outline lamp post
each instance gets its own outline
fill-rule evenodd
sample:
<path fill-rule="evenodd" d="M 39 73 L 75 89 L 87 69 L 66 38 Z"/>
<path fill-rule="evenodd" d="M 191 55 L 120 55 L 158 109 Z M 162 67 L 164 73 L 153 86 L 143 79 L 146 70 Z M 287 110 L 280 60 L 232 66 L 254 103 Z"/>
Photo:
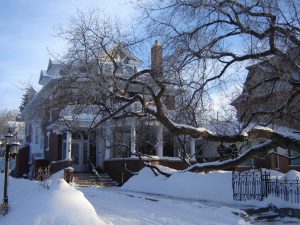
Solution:
<path fill-rule="evenodd" d="M 8 186 L 9 168 L 10 156 L 15 155 L 18 153 L 18 147 L 20 144 L 18 140 L 17 140 L 15 136 L 12 132 L 10 128 L 9 128 L 7 132 L 4 136 L 5 137 L 5 141 L 0 143 L 5 144 L 5 168 L 4 187 L 3 198 L 3 202 L 1 206 L 1 212 L 4 216 L 8 211 Z"/>

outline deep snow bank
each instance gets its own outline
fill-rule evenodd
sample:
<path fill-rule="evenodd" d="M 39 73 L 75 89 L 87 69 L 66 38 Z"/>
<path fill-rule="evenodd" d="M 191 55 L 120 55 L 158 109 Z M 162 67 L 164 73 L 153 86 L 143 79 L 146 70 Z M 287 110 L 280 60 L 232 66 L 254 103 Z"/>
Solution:
<path fill-rule="evenodd" d="M 128 181 L 120 188 L 124 190 L 150 193 L 161 194 L 175 197 L 197 199 L 215 201 L 228 202 L 232 202 L 232 193 L 231 172 L 225 171 L 217 171 L 208 173 L 208 174 L 203 173 L 183 172 L 185 173 L 177 172 L 173 172 L 173 175 L 171 177 L 167 178 L 163 176 L 155 176 L 149 168 L 143 168 L 139 173 L 139 175 L 134 176 Z"/>
<path fill-rule="evenodd" d="M 68 184 L 56 174 L 50 179 L 51 184 L 49 190 L 42 187 L 40 183 L 28 180 L 9 178 L 9 203 L 10 209 L 8 214 L 4 217 L 0 216 L 0 224 L 3 225 L 20 225 L 18 224 L 27 225 L 61 225 L 68 224 L 72 225 L 105 224 L 97 215 L 94 208 L 81 192 L 72 187 Z M 3 174 L 0 174 L 0 194 L 3 195 L 2 188 L 4 178 Z"/>
<path fill-rule="evenodd" d="M 239 202 L 233 200 L 232 191 L 232 173 L 228 171 L 216 171 L 205 174 L 206 173 L 181 172 L 172 170 L 172 176 L 168 178 L 163 176 L 155 176 L 149 168 L 145 168 L 140 171 L 138 175 L 131 177 L 121 188 L 122 190 L 131 191 L 159 194 L 175 197 L 197 200 L 202 200 L 227 203 L 232 204 L 245 204 L 260 207 L 266 206 L 272 204 L 278 207 L 285 207 L 300 208 L 299 204 L 287 202 L 279 198 L 270 196 L 263 201 L 258 201 L 252 200 Z M 286 178 L 291 180 L 296 178 L 297 175 L 300 179 L 300 173 L 294 170 L 290 171 L 286 174 L 283 174 L 277 171 L 263 169 L 263 171 L 270 172 L 272 178 L 284 179 Z M 158 166 L 163 170 L 169 170 L 166 167 Z"/>

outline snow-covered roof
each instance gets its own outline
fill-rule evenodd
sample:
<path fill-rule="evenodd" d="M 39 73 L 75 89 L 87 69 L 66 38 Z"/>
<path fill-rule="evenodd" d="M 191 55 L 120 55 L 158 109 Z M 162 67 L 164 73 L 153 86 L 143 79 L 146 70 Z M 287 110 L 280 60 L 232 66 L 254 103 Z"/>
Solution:
<path fill-rule="evenodd" d="M 41 85 L 45 85 L 51 78 L 52 80 L 52 76 L 46 73 L 48 72 L 45 70 L 41 70 L 39 80 L 39 84 Z"/>
<path fill-rule="evenodd" d="M 47 71 L 52 70 L 50 69 L 54 66 L 61 66 L 61 63 L 60 63 L 56 60 L 50 58 L 48 62 L 48 64 Z"/>
<path fill-rule="evenodd" d="M 62 64 L 57 61 L 53 60 L 54 59 L 49 59 L 48 63 L 47 70 L 41 70 L 39 80 L 39 84 L 42 85 L 46 85 L 49 81 L 51 79 L 56 79 L 60 77 L 60 71 L 62 67 Z"/>
<path fill-rule="evenodd" d="M 226 135 L 235 135 L 241 132 L 241 124 L 237 121 L 219 121 L 219 122 L 207 124 L 205 127 L 206 128 L 212 132 L 217 133 L 215 134 Z"/>
<path fill-rule="evenodd" d="M 130 51 L 129 52 L 128 48 L 123 47 L 122 49 L 121 47 L 121 51 L 130 58 L 130 59 L 135 61 L 139 63 L 139 64 L 143 62 Z"/>

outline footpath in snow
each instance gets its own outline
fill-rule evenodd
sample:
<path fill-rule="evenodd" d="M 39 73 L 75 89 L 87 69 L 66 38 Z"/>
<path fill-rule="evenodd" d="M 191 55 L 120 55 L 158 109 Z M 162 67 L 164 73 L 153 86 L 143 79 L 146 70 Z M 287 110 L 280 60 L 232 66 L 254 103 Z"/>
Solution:
<path fill-rule="evenodd" d="M 118 225 L 200 225 L 238 225 L 247 224 L 242 216 L 246 214 L 243 211 L 224 206 L 213 206 L 195 201 L 185 201 L 169 198 L 169 199 L 158 196 L 153 196 L 145 194 L 141 194 L 121 191 L 119 188 L 110 189 L 90 187 L 91 188 L 82 188 L 80 189 L 95 208 L 99 216 L 106 222 Z"/>

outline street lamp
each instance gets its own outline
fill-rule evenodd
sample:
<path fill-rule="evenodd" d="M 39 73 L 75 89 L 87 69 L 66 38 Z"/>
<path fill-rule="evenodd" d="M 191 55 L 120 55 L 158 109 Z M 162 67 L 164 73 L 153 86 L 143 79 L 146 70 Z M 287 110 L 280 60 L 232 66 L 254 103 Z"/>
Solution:
<path fill-rule="evenodd" d="M 9 128 L 7 132 L 4 136 L 5 140 L 4 140 L 0 143 L 3 145 L 5 145 L 5 153 L 4 151 L 5 159 L 5 170 L 4 185 L 3 202 L 1 205 L 0 210 L 1 208 L 1 212 L 4 216 L 8 211 L 8 194 L 7 196 L 8 190 L 8 184 L 9 168 L 9 164 L 11 156 L 15 156 L 18 152 L 18 148 L 20 145 L 19 141 L 17 140 L 16 135 L 12 133 L 11 129 Z"/>

